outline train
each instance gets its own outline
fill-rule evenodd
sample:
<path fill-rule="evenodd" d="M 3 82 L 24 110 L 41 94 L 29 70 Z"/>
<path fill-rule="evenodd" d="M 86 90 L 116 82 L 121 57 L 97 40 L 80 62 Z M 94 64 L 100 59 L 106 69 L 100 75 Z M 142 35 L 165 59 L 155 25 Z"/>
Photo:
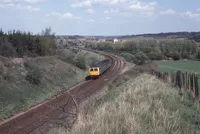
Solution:
<path fill-rule="evenodd" d="M 97 79 L 107 71 L 111 66 L 111 60 L 110 59 L 106 59 L 101 61 L 100 61 L 96 63 L 89 67 L 89 71 L 88 69 L 89 75 L 85 78 L 86 80 L 93 79 Z"/>

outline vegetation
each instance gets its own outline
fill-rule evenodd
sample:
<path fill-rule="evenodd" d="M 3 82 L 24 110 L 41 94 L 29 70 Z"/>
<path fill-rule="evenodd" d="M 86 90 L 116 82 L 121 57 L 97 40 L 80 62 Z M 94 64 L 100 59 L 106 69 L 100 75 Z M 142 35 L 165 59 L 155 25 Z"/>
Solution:
<path fill-rule="evenodd" d="M 64 90 L 66 90 L 81 81 L 84 80 L 88 73 L 89 72 L 82 67 L 88 67 L 92 63 L 103 59 L 103 57 L 97 54 L 91 52 L 83 51 L 76 51 L 67 49 L 63 49 L 58 51 L 56 55 L 50 56 L 43 56 L 31 58 L 9 58 L 0 56 L 0 106 L 1 104 L 0 111 L 0 120 L 7 118 L 19 112 L 23 111 L 27 109 L 31 106 L 44 100 Z M 78 59 L 81 64 L 77 65 L 74 61 Z"/>
<path fill-rule="evenodd" d="M 186 95 L 181 98 L 178 94 L 177 90 L 166 85 L 151 75 L 144 74 L 132 79 L 125 81 L 121 81 L 120 83 L 116 83 L 109 88 L 103 98 L 99 100 L 92 102 L 80 116 L 79 121 L 75 125 L 71 131 L 69 132 L 63 127 L 56 128 L 48 132 L 48 134 L 79 134 L 102 133 L 106 133 L 125 134 L 129 133 L 136 134 L 140 133 L 144 134 L 167 133 L 187 134 L 188 133 L 200 133 L 200 128 L 199 123 L 200 117 L 198 114 L 200 111 L 200 107 L 198 103 L 193 101 L 189 95 Z M 130 72 L 126 73 L 130 75 Z"/>
<path fill-rule="evenodd" d="M 150 60 L 163 60 L 170 59 L 170 58 L 174 60 L 187 59 L 195 59 L 199 57 L 198 46 L 194 41 L 186 40 L 180 40 L 160 39 L 138 39 L 136 40 L 123 42 L 115 44 L 111 43 L 99 43 L 91 45 L 88 45 L 85 47 L 89 47 L 95 49 L 113 52 L 122 56 L 128 61 L 132 62 L 136 64 L 140 64 Z M 144 61 L 139 61 L 144 58 L 146 60 Z"/>
<path fill-rule="evenodd" d="M 7 57 L 22 57 L 26 56 L 31 57 L 42 56 L 55 54 L 55 50 L 56 48 L 54 40 L 54 34 L 52 34 L 51 29 L 52 28 L 46 28 L 42 33 L 41 35 L 34 35 L 29 32 L 28 33 L 14 30 L 7 33 L 4 33 L 1 29 L 0 34 L 0 55 Z"/>
<path fill-rule="evenodd" d="M 200 67 L 200 63 L 199 61 L 185 60 L 181 60 L 179 61 L 159 61 L 157 62 L 158 68 L 159 71 L 164 72 L 174 72 L 178 70 L 180 70 L 188 72 L 198 72 L 196 73 L 200 74 L 200 70 L 199 65 Z"/>
<path fill-rule="evenodd" d="M 167 32 L 169 33 L 165 33 L 151 34 L 143 34 L 139 35 L 123 36 L 119 38 L 123 39 L 130 38 L 143 37 L 148 38 L 146 37 L 151 38 L 162 38 L 160 39 L 165 38 L 175 38 L 173 39 L 180 38 L 185 38 L 189 39 L 194 40 L 197 42 L 200 42 L 200 32 Z"/>
<path fill-rule="evenodd" d="M 95 53 L 89 52 L 83 50 L 71 49 L 62 49 L 58 51 L 59 58 L 64 61 L 74 65 L 81 69 L 85 70 L 88 67 L 86 66 L 91 66 L 92 64 L 96 62 L 104 59 L 104 57 L 100 55 Z"/>
<path fill-rule="evenodd" d="M 28 71 L 27 75 L 26 76 L 26 80 L 28 80 L 31 84 L 38 85 L 40 84 L 42 79 L 42 75 L 41 71 L 37 68 L 35 68 L 33 69 Z"/>

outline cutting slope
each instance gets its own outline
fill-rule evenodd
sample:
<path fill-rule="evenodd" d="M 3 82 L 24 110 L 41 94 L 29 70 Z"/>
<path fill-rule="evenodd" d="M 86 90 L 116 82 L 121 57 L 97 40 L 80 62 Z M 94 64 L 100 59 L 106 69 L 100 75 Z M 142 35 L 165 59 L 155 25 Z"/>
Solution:
<path fill-rule="evenodd" d="M 105 93 L 105 95 L 100 99 L 96 101 L 95 100 L 91 101 L 91 105 L 87 106 L 80 116 L 79 122 L 73 127 L 72 131 L 67 131 L 67 129 L 61 126 L 57 128 L 55 128 L 48 132 L 48 134 L 91 134 L 95 133 L 99 134 L 103 133 L 114 134 L 169 134 L 187 134 L 200 133 L 200 115 L 199 117 L 200 107 L 198 102 L 194 103 L 188 95 L 180 97 L 177 90 L 165 84 L 153 76 L 145 74 L 143 74 L 133 79 L 135 75 L 134 70 L 133 72 L 129 72 L 121 78 L 120 78 L 118 82 L 112 84 Z"/>
<path fill-rule="evenodd" d="M 97 80 L 95 81 L 91 81 L 85 82 L 71 89 L 69 95 L 69 92 L 63 92 L 63 93 L 32 108 L 26 112 L 16 116 L 8 120 L 7 120 L 0 125 L 0 131 L 4 134 L 9 134 L 34 133 L 43 133 L 43 132 L 48 130 L 54 121 L 55 122 L 61 115 L 61 119 L 64 112 L 65 113 L 66 109 L 70 109 L 73 108 L 74 102 L 73 104 L 73 99 L 74 98 L 76 102 L 78 105 L 84 102 L 87 98 L 96 93 L 117 76 L 120 72 L 124 65 L 122 60 L 114 56 L 106 55 L 106 56 L 112 60 L 112 65 L 108 72 Z M 72 98 L 71 95 L 74 97 Z"/>

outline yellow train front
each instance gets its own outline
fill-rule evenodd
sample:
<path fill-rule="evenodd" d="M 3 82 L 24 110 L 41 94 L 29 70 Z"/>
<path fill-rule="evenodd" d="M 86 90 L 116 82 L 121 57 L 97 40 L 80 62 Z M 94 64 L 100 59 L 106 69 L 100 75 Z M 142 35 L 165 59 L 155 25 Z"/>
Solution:
<path fill-rule="evenodd" d="M 104 60 L 99 62 L 93 65 L 89 68 L 89 76 L 86 77 L 86 80 L 91 79 L 96 79 L 106 72 L 110 67 L 111 65 L 111 60 L 110 59 L 106 59 Z"/>
<path fill-rule="evenodd" d="M 100 68 L 98 67 L 90 67 L 89 70 L 89 74 L 90 78 L 94 78 L 94 79 L 99 77 L 100 75 Z"/>

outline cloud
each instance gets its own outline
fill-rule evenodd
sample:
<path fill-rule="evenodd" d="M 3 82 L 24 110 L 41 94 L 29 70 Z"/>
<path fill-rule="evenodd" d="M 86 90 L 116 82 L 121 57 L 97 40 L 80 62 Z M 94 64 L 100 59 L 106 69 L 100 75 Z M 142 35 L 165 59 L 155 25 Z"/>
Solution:
<path fill-rule="evenodd" d="M 137 0 L 136 1 L 132 1 L 131 4 L 126 8 L 132 11 L 131 12 L 131 13 L 135 13 L 136 16 L 138 16 L 137 14 L 143 15 L 141 16 L 144 17 L 153 17 L 155 13 L 157 5 L 157 3 L 155 2 L 143 3 Z"/>
<path fill-rule="evenodd" d="M 154 12 L 145 12 L 141 13 L 144 17 L 150 17 L 154 16 Z"/>
<path fill-rule="evenodd" d="M 34 3 L 46 2 L 48 0 L 24 0 L 25 2 Z"/>
<path fill-rule="evenodd" d="M 89 7 L 95 4 L 99 4 L 110 5 L 116 5 L 117 4 L 129 2 L 131 0 L 77 0 L 76 2 L 71 4 L 71 6 L 75 8 L 80 7 Z"/>
<path fill-rule="evenodd" d="M 96 20 L 92 19 L 89 19 L 88 22 L 94 22 Z"/>
<path fill-rule="evenodd" d="M 200 8 L 199 8 L 196 10 L 200 12 Z"/>
<path fill-rule="evenodd" d="M 119 9 L 111 9 L 109 10 L 104 10 L 105 15 L 106 14 L 111 14 L 109 13 L 115 14 L 119 13 Z"/>
<path fill-rule="evenodd" d="M 3 0 L 1 1 L 0 2 L 1 3 L 15 3 L 19 2 L 17 3 L 22 2 L 20 3 L 24 2 L 31 3 L 36 3 L 45 2 L 49 0 Z"/>
<path fill-rule="evenodd" d="M 156 2 L 152 2 L 144 4 L 143 4 L 139 1 L 137 1 L 135 2 L 128 7 L 131 9 L 133 9 L 139 11 L 154 11 L 155 10 L 155 6 L 158 4 Z"/>
<path fill-rule="evenodd" d="M 7 3 L 5 4 L 0 4 L 0 7 L 3 8 L 14 9 L 25 10 L 34 11 L 35 12 L 40 11 L 40 8 L 36 7 L 33 7 L 29 5 L 16 4 L 12 3 Z"/>
<path fill-rule="evenodd" d="M 0 4 L 0 8 L 5 8 L 5 5 L 4 4 Z"/>
<path fill-rule="evenodd" d="M 192 19 L 196 19 L 200 20 L 200 13 L 193 13 L 189 11 L 188 11 L 183 14 L 182 15 L 182 16 L 187 17 Z"/>
<path fill-rule="evenodd" d="M 177 12 L 171 9 L 169 9 L 161 12 L 159 13 L 162 15 L 172 15 L 176 13 Z"/>
<path fill-rule="evenodd" d="M 92 6 L 92 2 L 89 0 L 87 0 L 85 1 L 72 3 L 71 6 L 72 7 L 76 8 L 79 7 L 88 7 Z"/>
<path fill-rule="evenodd" d="M 73 13 L 66 12 L 68 13 L 62 13 L 64 14 L 57 12 L 50 12 L 52 13 L 45 15 L 48 17 L 53 16 L 57 17 L 61 20 L 80 20 L 80 17 L 77 17 L 72 14 Z"/>
<path fill-rule="evenodd" d="M 107 16 L 106 19 L 106 20 L 110 20 L 111 18 Z"/>
<path fill-rule="evenodd" d="M 87 13 L 90 14 L 94 14 L 96 12 L 92 9 L 87 9 Z"/>

